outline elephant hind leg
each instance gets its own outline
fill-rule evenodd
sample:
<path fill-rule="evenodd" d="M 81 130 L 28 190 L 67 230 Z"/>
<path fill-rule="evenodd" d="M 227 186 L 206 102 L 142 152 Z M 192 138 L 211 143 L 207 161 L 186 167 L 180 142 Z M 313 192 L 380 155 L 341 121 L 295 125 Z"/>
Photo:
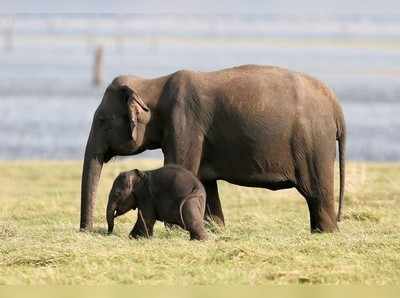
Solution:
<path fill-rule="evenodd" d="M 296 189 L 303 195 L 307 202 L 310 215 L 310 225 L 312 233 L 323 232 L 333 232 L 338 230 L 334 202 L 334 174 L 333 170 L 334 162 L 333 160 L 327 159 L 309 163 L 304 162 L 298 171 Z"/>
<path fill-rule="evenodd" d="M 198 221 L 191 226 L 189 230 L 190 236 L 190 240 L 207 240 L 207 235 L 206 231 L 202 222 Z"/>
<path fill-rule="evenodd" d="M 308 196 L 306 199 L 308 205 L 310 216 L 310 222 L 311 232 L 313 233 L 330 232 L 334 232 L 338 230 L 337 224 L 336 222 L 334 208 L 332 201 L 328 197 L 324 196 Z"/>
<path fill-rule="evenodd" d="M 203 219 L 204 213 L 204 198 L 193 197 L 187 200 L 182 207 L 182 212 L 183 226 L 190 234 L 190 240 L 207 240 L 207 235 L 206 231 L 204 227 Z M 202 206 L 201 201 L 203 204 Z"/>
<path fill-rule="evenodd" d="M 224 217 L 220 200 L 218 190 L 217 182 L 218 181 L 215 180 L 211 181 L 203 181 L 203 184 L 206 191 L 206 208 L 204 216 L 205 220 L 209 221 L 213 221 L 217 223 L 218 225 L 223 226 L 225 225 Z"/>

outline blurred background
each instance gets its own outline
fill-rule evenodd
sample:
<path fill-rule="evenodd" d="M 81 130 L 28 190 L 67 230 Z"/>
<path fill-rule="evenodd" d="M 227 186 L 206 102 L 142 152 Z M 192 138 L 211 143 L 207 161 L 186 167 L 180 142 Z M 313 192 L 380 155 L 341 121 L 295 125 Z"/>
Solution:
<path fill-rule="evenodd" d="M 147 1 L 143 4 L 132 1 L 85 1 L 69 0 L 67 4 L 56 1 L 0 1 L 0 159 L 82 159 L 85 144 L 94 112 L 108 83 L 118 74 L 133 74 L 149 78 L 167 74 L 183 68 L 201 71 L 209 71 L 241 64 L 270 64 L 308 73 L 327 83 L 337 94 L 343 106 L 348 126 L 348 158 L 353 160 L 400 161 L 400 1 L 381 0 L 377 1 L 336 0 L 333 4 L 322 1 L 219 1 L 203 0 L 197 4 L 187 1 Z M 162 157 L 161 152 L 157 150 L 141 153 L 138 157 Z"/>

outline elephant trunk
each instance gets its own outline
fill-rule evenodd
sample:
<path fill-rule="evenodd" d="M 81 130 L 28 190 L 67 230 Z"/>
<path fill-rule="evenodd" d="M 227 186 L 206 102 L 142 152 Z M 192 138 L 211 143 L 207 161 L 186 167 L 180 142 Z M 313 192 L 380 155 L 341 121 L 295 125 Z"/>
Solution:
<path fill-rule="evenodd" d="M 86 230 L 92 230 L 93 226 L 93 212 L 95 204 L 96 193 L 99 180 L 103 164 L 103 154 L 99 154 L 95 147 L 95 140 L 93 134 L 93 127 L 92 129 L 86 147 L 83 168 L 81 190 L 81 212 L 80 227 L 81 231 Z"/>
<path fill-rule="evenodd" d="M 109 234 L 113 232 L 114 224 L 114 220 L 115 216 L 114 216 L 117 205 L 115 201 L 111 199 L 109 199 L 107 206 L 106 216 L 108 227 L 108 232 Z"/>

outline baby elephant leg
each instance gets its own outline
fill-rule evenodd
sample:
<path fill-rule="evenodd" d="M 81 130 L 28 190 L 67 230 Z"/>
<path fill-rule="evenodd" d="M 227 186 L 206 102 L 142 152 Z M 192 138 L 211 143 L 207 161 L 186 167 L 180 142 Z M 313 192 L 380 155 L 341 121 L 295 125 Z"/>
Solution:
<path fill-rule="evenodd" d="M 149 238 L 153 236 L 153 228 L 156 221 L 154 217 L 149 217 L 142 214 L 141 216 L 140 211 L 138 211 L 138 217 L 136 223 L 133 228 L 129 235 L 130 239 L 131 238 L 137 239 L 141 237 Z"/>
<path fill-rule="evenodd" d="M 199 200 L 196 196 L 187 200 L 182 207 L 182 216 L 184 223 L 184 225 L 190 234 L 190 240 L 207 240 L 207 235 L 206 231 L 204 227 L 203 218 L 204 218 L 205 206 L 202 206 L 201 203 L 204 200 Z M 205 203 L 205 198 L 204 201 Z"/>

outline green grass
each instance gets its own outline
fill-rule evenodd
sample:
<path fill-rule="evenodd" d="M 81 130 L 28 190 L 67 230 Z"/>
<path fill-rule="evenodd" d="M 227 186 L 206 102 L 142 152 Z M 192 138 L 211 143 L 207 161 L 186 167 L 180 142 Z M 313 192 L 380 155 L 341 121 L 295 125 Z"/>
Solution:
<path fill-rule="evenodd" d="M 91 233 L 78 232 L 79 220 L 81 162 L 54 162 L 34 161 L 0 162 L 0 284 L 111 284 L 115 283 L 191 285 L 196 284 L 345 284 L 400 284 L 400 164 L 352 163 L 348 165 L 344 216 L 339 233 L 318 235 L 309 233 L 308 211 L 304 199 L 294 190 L 273 192 L 261 189 L 240 187 L 219 181 L 220 193 L 226 218 L 226 228 L 222 230 L 212 225 L 207 226 L 210 240 L 203 242 L 188 241 L 188 234 L 180 229 L 166 230 L 162 224 L 157 223 L 153 240 L 129 240 L 128 235 L 136 216 L 133 212 L 117 219 L 114 235 L 106 236 L 105 208 L 107 195 L 114 178 L 120 171 L 137 167 L 142 169 L 157 168 L 161 162 L 144 160 L 115 161 L 104 167 L 95 214 L 95 231 Z"/>

